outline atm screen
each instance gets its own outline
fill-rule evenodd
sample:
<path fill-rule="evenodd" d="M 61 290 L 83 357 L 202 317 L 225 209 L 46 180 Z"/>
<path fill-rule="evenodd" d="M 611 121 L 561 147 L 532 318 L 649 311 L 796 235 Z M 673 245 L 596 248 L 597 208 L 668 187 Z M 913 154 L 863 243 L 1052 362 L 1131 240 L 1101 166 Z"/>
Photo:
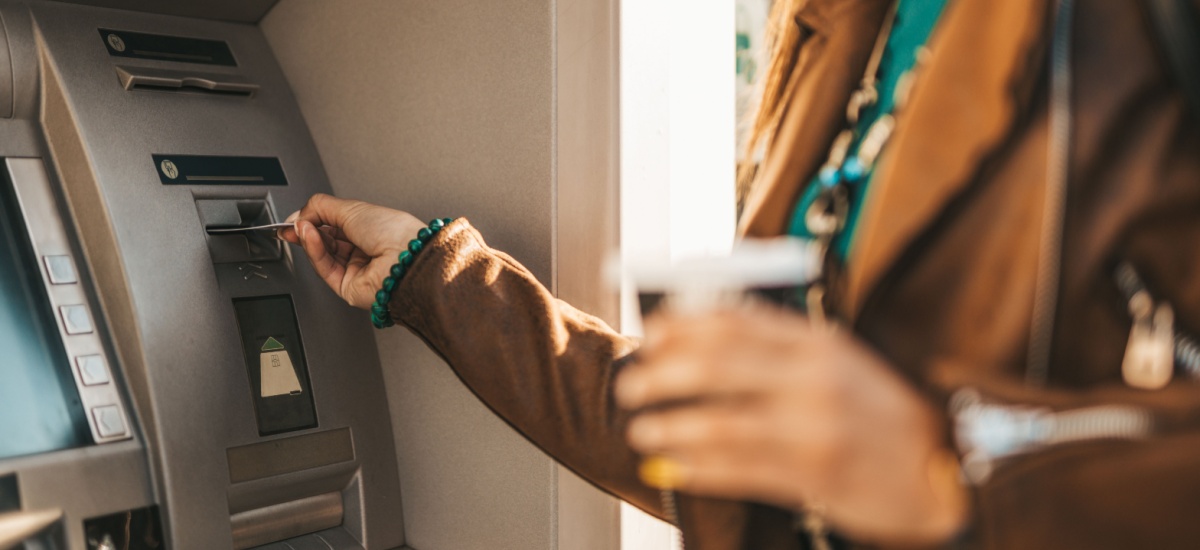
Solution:
<path fill-rule="evenodd" d="M 41 279 L 40 269 L 34 258 L 9 181 L 5 178 L 0 184 L 0 459 L 81 446 L 91 443 L 90 430 Z"/>

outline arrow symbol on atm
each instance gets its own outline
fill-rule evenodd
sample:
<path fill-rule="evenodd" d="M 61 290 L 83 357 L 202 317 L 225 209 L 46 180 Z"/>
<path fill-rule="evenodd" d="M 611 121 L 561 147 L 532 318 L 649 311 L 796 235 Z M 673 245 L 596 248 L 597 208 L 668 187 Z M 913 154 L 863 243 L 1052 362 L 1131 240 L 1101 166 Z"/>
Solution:
<path fill-rule="evenodd" d="M 273 337 L 268 337 L 267 341 L 264 344 L 261 349 L 262 352 L 279 351 L 284 350 L 285 346 Z"/>

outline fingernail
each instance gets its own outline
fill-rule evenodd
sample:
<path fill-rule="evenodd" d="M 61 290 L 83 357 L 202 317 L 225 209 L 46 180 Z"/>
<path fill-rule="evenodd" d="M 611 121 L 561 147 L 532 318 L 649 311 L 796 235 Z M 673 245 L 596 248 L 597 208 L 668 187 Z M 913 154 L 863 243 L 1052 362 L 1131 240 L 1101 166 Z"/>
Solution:
<path fill-rule="evenodd" d="M 298 233 L 302 242 L 306 240 L 306 236 L 307 230 L 309 224 L 305 223 L 298 223 L 297 225 Z"/>
<path fill-rule="evenodd" d="M 680 487 L 684 480 L 686 470 L 682 464 L 675 460 L 659 456 L 651 456 L 642 461 L 638 470 L 639 478 L 648 486 L 663 490 L 671 490 Z"/>
<path fill-rule="evenodd" d="M 298 218 L 300 212 L 299 210 L 292 213 L 288 216 L 286 217 L 284 221 L 287 222 L 291 222 Z"/>

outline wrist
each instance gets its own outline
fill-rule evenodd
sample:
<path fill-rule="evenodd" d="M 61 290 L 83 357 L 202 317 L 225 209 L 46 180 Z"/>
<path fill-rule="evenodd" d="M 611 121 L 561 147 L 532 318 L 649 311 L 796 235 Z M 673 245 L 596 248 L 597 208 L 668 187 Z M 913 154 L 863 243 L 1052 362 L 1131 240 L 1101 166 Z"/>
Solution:
<path fill-rule="evenodd" d="M 395 325 L 390 308 L 392 295 L 399 283 L 406 275 L 417 257 L 436 234 L 446 226 L 453 222 L 453 218 L 443 218 L 430 221 L 428 225 L 422 226 L 415 231 L 415 237 L 407 242 L 407 247 L 397 255 L 396 263 L 392 265 L 387 276 L 383 280 L 380 288 L 375 295 L 375 300 L 370 307 L 372 323 L 377 328 L 382 329 Z"/>

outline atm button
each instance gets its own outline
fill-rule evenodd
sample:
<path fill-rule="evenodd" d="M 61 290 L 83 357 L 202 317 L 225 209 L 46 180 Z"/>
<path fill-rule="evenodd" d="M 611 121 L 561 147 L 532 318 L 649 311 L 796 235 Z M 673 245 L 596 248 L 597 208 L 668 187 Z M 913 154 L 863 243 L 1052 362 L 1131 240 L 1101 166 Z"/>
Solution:
<path fill-rule="evenodd" d="M 110 378 L 106 362 L 103 356 L 98 354 L 82 356 L 76 358 L 76 365 L 79 371 L 82 382 L 86 386 L 90 386 L 106 384 L 110 382 Z"/>
<path fill-rule="evenodd" d="M 60 307 L 60 312 L 67 334 L 73 335 L 90 333 L 94 330 L 87 307 L 83 305 L 69 305 Z"/>
<path fill-rule="evenodd" d="M 48 255 L 42 257 L 51 283 L 54 284 L 71 284 L 79 282 L 71 257 L 66 255 Z"/>
<path fill-rule="evenodd" d="M 93 408 L 92 411 L 95 421 L 96 427 L 100 437 L 107 438 L 121 436 L 126 434 L 127 430 L 124 419 L 120 409 L 117 405 L 108 405 Z"/>

